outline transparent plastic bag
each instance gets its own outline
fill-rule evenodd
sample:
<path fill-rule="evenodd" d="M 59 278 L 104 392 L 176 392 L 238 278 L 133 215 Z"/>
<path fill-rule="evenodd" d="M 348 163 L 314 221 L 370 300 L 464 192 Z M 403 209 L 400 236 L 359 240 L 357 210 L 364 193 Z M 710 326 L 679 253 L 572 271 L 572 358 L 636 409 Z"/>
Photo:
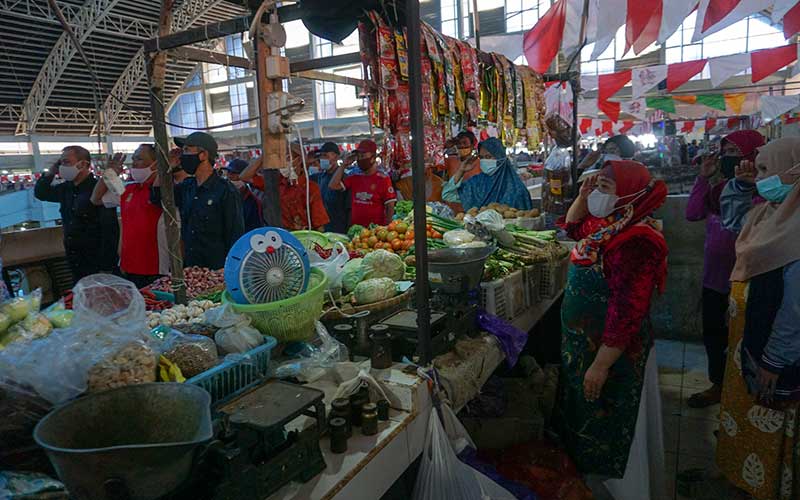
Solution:
<path fill-rule="evenodd" d="M 28 315 L 38 313 L 40 309 L 41 299 L 42 294 L 41 289 L 37 289 L 27 295 L 20 297 L 13 297 L 1 303 L 0 304 L 0 335 L 13 325 L 24 320 Z"/>
<path fill-rule="evenodd" d="M 316 337 L 305 344 L 305 348 L 300 354 L 301 358 L 287 361 L 276 368 L 275 373 L 276 378 L 295 378 L 304 382 L 312 382 L 325 375 L 325 371 L 337 363 L 349 360 L 349 353 L 346 346 L 331 336 L 323 324 L 317 320 L 315 324 Z"/>
<path fill-rule="evenodd" d="M 342 276 L 344 272 L 345 266 L 349 260 L 349 254 L 344 244 L 340 242 L 336 242 L 331 255 L 327 258 L 323 258 L 315 251 L 309 251 L 309 260 L 311 265 L 323 271 L 328 279 L 328 288 L 332 290 L 339 290 L 342 285 Z"/>
<path fill-rule="evenodd" d="M 430 413 L 428 427 L 419 470 L 412 497 L 413 500 L 433 500 L 448 499 L 471 500 L 516 500 L 513 495 L 486 476 L 459 460 L 454 451 L 449 438 L 435 408 Z"/>
<path fill-rule="evenodd" d="M 79 396 L 89 388 L 90 371 L 99 364 L 93 373 L 93 388 L 110 387 L 155 380 L 157 340 L 150 336 L 147 328 L 144 299 L 133 283 L 118 277 L 105 274 L 97 274 L 81 279 L 74 288 L 74 315 L 71 327 L 53 330 L 49 336 L 32 342 L 10 344 L 5 350 L 0 351 L 0 379 L 7 379 L 27 387 L 51 403 L 58 404 Z M 137 366 L 143 377 L 128 377 L 126 366 Z M 147 372 L 152 365 L 152 374 Z"/>
<path fill-rule="evenodd" d="M 191 378 L 217 365 L 219 360 L 217 348 L 215 342 L 208 337 L 197 335 L 189 335 L 173 332 L 165 340 L 160 354 L 179 367 L 184 377 Z"/>
<path fill-rule="evenodd" d="M 223 354 L 239 354 L 244 353 L 264 343 L 264 337 L 258 330 L 249 325 L 249 318 L 248 321 L 240 323 L 231 327 L 221 329 L 215 333 L 214 339 L 222 355 Z"/>
<path fill-rule="evenodd" d="M 443 240 L 448 247 L 456 247 L 467 243 L 471 243 L 475 239 L 475 235 L 466 230 L 460 229 L 456 229 L 445 232 L 443 236 Z"/>

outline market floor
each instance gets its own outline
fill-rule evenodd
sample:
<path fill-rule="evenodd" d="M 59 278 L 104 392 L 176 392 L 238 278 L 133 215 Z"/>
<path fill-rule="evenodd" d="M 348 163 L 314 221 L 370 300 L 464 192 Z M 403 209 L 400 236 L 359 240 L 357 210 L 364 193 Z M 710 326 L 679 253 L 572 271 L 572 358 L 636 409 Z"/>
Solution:
<path fill-rule="evenodd" d="M 687 401 L 690 395 L 709 386 L 705 351 L 702 344 L 660 340 L 656 344 L 664 424 L 664 439 L 666 462 L 668 499 L 673 500 L 715 500 L 740 498 L 719 474 L 715 464 L 716 440 L 714 434 L 718 427 L 719 404 L 703 409 L 688 408 Z M 693 476 L 698 480 L 686 481 L 686 476 Z"/>

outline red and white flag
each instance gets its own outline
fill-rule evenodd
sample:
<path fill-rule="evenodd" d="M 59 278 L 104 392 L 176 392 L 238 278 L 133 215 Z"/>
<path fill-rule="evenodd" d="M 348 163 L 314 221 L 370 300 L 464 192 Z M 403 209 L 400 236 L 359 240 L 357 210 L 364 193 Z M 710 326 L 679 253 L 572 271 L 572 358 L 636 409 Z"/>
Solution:
<path fill-rule="evenodd" d="M 627 7 L 626 30 L 626 52 L 632 47 L 635 54 L 639 54 L 657 40 L 661 25 L 663 4 L 661 0 L 651 0 L 647 1 L 637 0 L 628 0 Z"/>
<path fill-rule="evenodd" d="M 669 64 L 667 68 L 667 83 L 666 87 L 668 92 L 671 92 L 690 80 L 694 76 L 702 72 L 707 62 L 704 58 L 700 60 Z"/>
<path fill-rule="evenodd" d="M 744 53 L 714 58 L 708 60 L 710 75 L 710 79 L 712 87 L 716 87 L 720 85 L 730 78 L 749 68 L 751 63 L 749 53 Z"/>
<path fill-rule="evenodd" d="M 594 48 L 591 56 L 591 60 L 597 59 L 608 47 L 616 35 L 618 30 L 626 23 L 627 15 L 627 0 L 601 0 L 602 8 L 598 6 L 595 12 L 590 10 L 590 16 L 595 15 L 597 19 L 596 35 Z"/>
<path fill-rule="evenodd" d="M 566 21 L 567 0 L 557 0 L 537 23 L 523 37 L 523 50 L 529 66 L 538 73 L 545 73 L 558 53 L 563 37 L 564 28 Z"/>
<path fill-rule="evenodd" d="M 643 98 L 621 102 L 621 110 L 622 112 L 635 117 L 642 120 L 646 119 L 647 108 L 646 107 L 646 100 Z"/>
<path fill-rule="evenodd" d="M 798 59 L 798 48 L 797 44 L 792 44 L 770 49 L 759 50 L 750 53 L 752 73 L 752 83 L 756 83 L 761 80 L 785 67 Z"/>
<path fill-rule="evenodd" d="M 700 0 L 692 42 L 697 42 L 709 35 L 717 32 L 747 17 L 770 7 L 776 0 Z"/>
<path fill-rule="evenodd" d="M 658 42 L 662 44 L 673 34 L 685 19 L 697 6 L 699 0 L 668 0 L 667 4 L 662 13 L 661 24 L 658 36 Z"/>

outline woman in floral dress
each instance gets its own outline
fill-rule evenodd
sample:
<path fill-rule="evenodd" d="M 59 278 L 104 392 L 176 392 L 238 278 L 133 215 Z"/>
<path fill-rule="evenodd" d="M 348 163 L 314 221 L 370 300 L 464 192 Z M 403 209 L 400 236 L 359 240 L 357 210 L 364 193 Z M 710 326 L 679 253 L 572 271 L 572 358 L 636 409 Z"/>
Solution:
<path fill-rule="evenodd" d="M 742 162 L 736 170 L 736 177 L 726 185 L 721 200 L 723 225 L 740 233 L 736 243 L 736 263 L 731 277 L 732 283 L 730 311 L 729 350 L 723 387 L 717 460 L 720 469 L 730 482 L 759 500 L 795 500 L 800 498 L 800 419 L 797 414 L 800 403 L 800 184 L 800 138 L 786 138 L 773 141 L 761 148 L 755 162 Z M 761 198 L 763 202 L 754 205 L 755 193 Z"/>
<path fill-rule="evenodd" d="M 571 264 L 562 307 L 561 379 L 559 401 L 561 436 L 569 453 L 581 472 L 589 476 L 594 491 L 604 488 L 618 500 L 661 500 L 663 487 L 663 445 L 657 375 L 649 317 L 650 303 L 654 290 L 663 288 L 666 275 L 667 246 L 658 222 L 650 216 L 666 199 L 667 189 L 662 181 L 653 180 L 645 166 L 635 161 L 607 161 L 597 176 L 588 178 L 562 224 L 573 239 L 579 240 L 571 255 Z"/>

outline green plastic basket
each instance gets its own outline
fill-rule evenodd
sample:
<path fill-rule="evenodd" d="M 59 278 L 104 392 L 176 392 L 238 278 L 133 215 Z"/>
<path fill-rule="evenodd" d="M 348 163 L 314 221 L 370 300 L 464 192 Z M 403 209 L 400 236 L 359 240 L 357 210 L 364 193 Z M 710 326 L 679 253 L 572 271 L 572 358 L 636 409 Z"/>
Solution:
<path fill-rule="evenodd" d="M 265 304 L 236 304 L 226 290 L 222 297 L 222 302 L 230 304 L 234 310 L 250 317 L 253 326 L 263 334 L 276 338 L 278 342 L 305 341 L 312 337 L 315 330 L 315 322 L 321 317 L 324 301 L 324 295 L 327 285 L 327 279 L 324 273 L 313 267 L 306 292 L 290 298 Z"/>

